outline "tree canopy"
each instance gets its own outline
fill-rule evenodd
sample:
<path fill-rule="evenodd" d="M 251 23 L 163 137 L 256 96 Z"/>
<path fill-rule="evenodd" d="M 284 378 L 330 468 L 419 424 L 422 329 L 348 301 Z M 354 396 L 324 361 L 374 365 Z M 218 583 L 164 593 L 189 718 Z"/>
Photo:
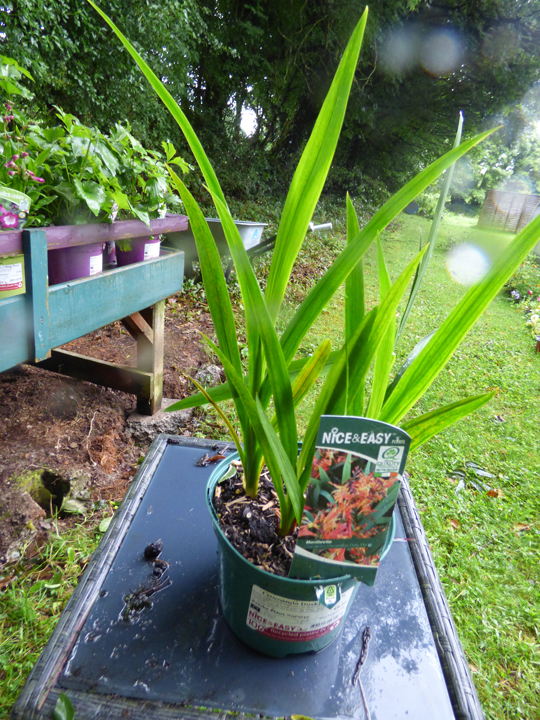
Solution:
<path fill-rule="evenodd" d="M 230 188 L 249 193 L 281 185 L 306 141 L 353 26 L 363 10 L 363 4 L 354 0 L 197 0 L 108 0 L 103 7 L 177 97 Z M 540 79 L 540 57 L 538 53 L 540 0 L 438 0 L 375 0 L 371 3 L 367 34 L 329 187 L 356 192 L 376 191 L 381 182 L 393 188 L 452 142 L 459 110 L 465 112 L 465 130 L 470 134 L 493 117 L 503 118 L 520 104 L 527 91 Z M 81 0 L 10 0 L 0 10 L 2 54 L 15 58 L 34 75 L 37 101 L 47 109 L 57 105 L 106 131 L 117 121 L 129 120 L 137 136 L 147 144 L 169 139 L 181 148 L 178 132 L 136 68 L 91 7 Z M 241 130 L 242 111 L 251 108 L 257 120 L 254 134 L 248 139 Z"/>

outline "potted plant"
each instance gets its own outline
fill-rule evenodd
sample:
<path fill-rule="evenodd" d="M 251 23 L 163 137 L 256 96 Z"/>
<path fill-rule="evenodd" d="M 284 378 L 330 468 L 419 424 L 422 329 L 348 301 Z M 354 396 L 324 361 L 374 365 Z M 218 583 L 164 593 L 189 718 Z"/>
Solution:
<path fill-rule="evenodd" d="M 222 476 L 240 470 L 244 494 L 253 499 L 257 496 L 263 464 L 267 465 L 278 501 L 277 534 L 287 537 L 301 521 L 320 420 L 323 415 L 366 416 L 401 428 L 411 437 L 411 450 L 486 403 L 493 395 L 493 391 L 466 398 L 413 418 L 405 420 L 501 287 L 539 239 L 540 218 L 530 223 L 500 255 L 484 278 L 468 290 L 436 332 L 419 344 L 391 382 L 397 309 L 425 251 L 421 250 L 393 283 L 390 279 L 379 242 L 380 303 L 367 312 L 363 305 L 362 257 L 388 223 L 447 168 L 489 133 L 483 133 L 461 144 L 430 165 L 397 192 L 361 230 L 352 204 L 347 198 L 348 245 L 310 293 L 279 336 L 275 325 L 296 256 L 304 239 L 327 175 L 339 135 L 367 18 L 366 9 L 351 38 L 296 171 L 283 210 L 265 293 L 261 290 L 213 170 L 196 135 L 172 97 L 118 29 L 92 1 L 88 0 L 117 34 L 182 129 L 205 178 L 224 229 L 242 293 L 248 349 L 247 372 L 243 367 L 234 317 L 218 253 L 205 220 L 193 197 L 171 169 L 171 174 L 186 208 L 197 246 L 203 280 L 218 342 L 206 341 L 223 364 L 228 382 L 172 406 L 170 410 L 212 403 L 224 419 L 235 442 L 239 459 L 238 468 L 225 461 L 218 470 Z M 323 341 L 310 358 L 295 360 L 296 353 L 313 322 L 342 284 L 346 282 L 345 343 L 332 353 L 329 341 Z M 237 552 L 221 540 L 217 517 L 213 517 L 222 555 L 221 601 L 225 617 L 238 631 L 235 603 L 238 585 L 229 582 L 230 556 Z M 264 596 L 267 603 L 279 593 L 264 586 L 271 574 L 248 563 L 234 572 L 235 581 L 242 584 L 250 598 Z M 295 407 L 322 374 L 327 373 L 319 391 L 299 451 Z M 285 642 L 279 647 L 264 642 L 260 649 L 275 656 L 313 648 L 312 644 Z M 308 601 L 295 595 L 294 578 L 279 578 L 284 607 Z M 244 641 L 256 646 L 264 634 L 250 625 L 243 606 L 241 621 Z M 219 402 L 231 398 L 235 402 L 240 434 L 222 411 Z M 311 582 L 310 603 L 318 602 L 317 592 L 324 594 L 324 582 L 317 578 Z M 368 399 L 365 379 L 373 367 L 372 389 Z M 346 594 L 344 577 L 333 582 Z M 325 634 L 331 640 L 339 624 Z"/>
<path fill-rule="evenodd" d="M 0 84 L 6 94 L 2 149 L 4 162 L 0 172 L 0 184 L 12 193 L 16 190 L 27 193 L 32 204 L 27 219 L 28 227 L 40 227 L 54 225 L 76 225 L 134 218 L 141 220 L 150 228 L 150 219 L 164 216 L 167 208 L 174 210 L 180 207 L 180 201 L 172 191 L 173 186 L 165 163 L 174 164 L 186 173 L 189 166 L 176 153 L 170 141 L 162 143 L 166 155 L 145 149 L 133 136 L 129 124 L 117 124 L 109 135 L 83 124 L 75 117 L 56 107 L 56 123 L 34 116 L 32 109 L 23 103 L 32 99 L 32 95 L 19 81 L 22 74 L 30 78 L 29 73 L 9 58 L 3 58 L 2 73 L 10 79 Z M 49 279 L 51 284 L 101 272 L 103 250 L 101 242 L 49 251 Z M 122 242 L 119 249 L 127 254 L 126 263 L 145 259 L 145 242 L 151 257 L 159 254 L 159 237 L 135 239 L 132 244 L 142 246 L 140 253 L 131 249 L 130 240 Z M 18 109 L 13 98 L 15 91 L 24 98 Z M 3 219 L 14 229 L 12 213 Z"/>
<path fill-rule="evenodd" d="M 51 199 L 47 207 L 52 224 L 82 224 L 136 218 L 142 221 L 150 228 L 150 219 L 163 216 L 167 207 L 178 208 L 181 204 L 171 191 L 171 182 L 162 155 L 154 151 L 148 151 L 133 137 L 128 123 L 124 126 L 118 123 L 109 135 L 81 124 L 75 117 L 57 109 L 61 125 L 49 129 L 35 128 L 29 137 L 29 141 L 39 154 L 42 165 L 41 171 L 46 183 L 42 192 Z M 159 256 L 159 237 L 153 238 L 144 237 L 118 243 L 116 258 L 120 266 Z M 163 143 L 167 162 L 177 163 L 185 173 L 189 167 L 180 157 L 174 157 L 175 151 L 171 143 Z M 69 248 L 70 253 L 100 253 L 98 245 Z M 56 256 L 64 258 L 66 250 L 50 250 L 49 263 L 55 268 Z M 113 258 L 115 248 L 107 248 L 109 260 Z"/>
<path fill-rule="evenodd" d="M 2 158 L 0 165 L 0 231 L 20 230 L 27 224 L 31 203 L 35 207 L 40 196 L 39 185 L 44 182 L 43 178 L 37 177 L 33 171 L 29 154 L 26 150 L 20 129 L 24 121 L 15 106 L 15 95 L 30 101 L 32 95 L 21 82 L 22 75 L 32 80 L 31 74 L 11 58 L 2 57 L 0 67 L 0 85 L 3 95 L 2 133 L 0 139 L 0 151 Z"/>

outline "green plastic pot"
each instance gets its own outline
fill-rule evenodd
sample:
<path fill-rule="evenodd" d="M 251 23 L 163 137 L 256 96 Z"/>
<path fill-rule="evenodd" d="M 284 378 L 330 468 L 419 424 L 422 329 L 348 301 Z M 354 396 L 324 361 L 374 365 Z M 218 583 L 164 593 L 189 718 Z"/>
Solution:
<path fill-rule="evenodd" d="M 349 575 L 331 578 L 317 578 L 309 580 L 298 580 L 276 576 L 248 562 L 230 543 L 220 528 L 218 518 L 212 503 L 215 488 L 227 470 L 231 461 L 239 457 L 235 453 L 217 465 L 209 478 L 206 491 L 206 501 L 212 518 L 214 530 L 218 540 L 219 570 L 219 594 L 224 618 L 231 629 L 245 644 L 266 655 L 280 658 L 292 654 L 319 651 L 334 641 L 340 633 L 345 619 L 358 590 L 359 582 Z M 381 558 L 390 547 L 394 533 L 394 523 L 392 519 L 392 523 Z"/>

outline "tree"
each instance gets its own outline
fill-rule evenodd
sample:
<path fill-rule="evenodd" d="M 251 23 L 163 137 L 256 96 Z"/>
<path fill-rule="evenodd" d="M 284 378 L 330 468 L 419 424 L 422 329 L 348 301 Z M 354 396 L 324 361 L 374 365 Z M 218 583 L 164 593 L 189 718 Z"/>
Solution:
<path fill-rule="evenodd" d="M 253 195 L 265 188 L 283 187 L 310 132 L 355 21 L 363 10 L 363 2 L 350 0 L 162 0 L 109 0 L 104 7 L 168 86 L 196 128 L 228 190 Z M 540 79 L 540 56 L 536 51 L 540 37 L 540 1 L 488 0 L 372 0 L 366 40 L 328 189 L 334 191 L 378 191 L 381 181 L 392 189 L 443 151 L 452 140 L 459 110 L 465 111 L 465 133 L 475 132 L 490 116 L 505 115 L 519 104 L 525 92 Z M 127 56 L 118 46 L 93 9 L 82 0 L 13 0 L 0 11 L 5 36 L 1 40 L 4 55 L 11 55 L 35 74 L 38 99 L 49 108 L 56 104 L 107 131 L 116 120 L 129 119 L 138 137 L 147 144 L 169 138 L 183 150 L 178 134 Z M 240 129 L 242 111 L 251 107 L 258 118 L 255 133 L 247 139 Z"/>
<path fill-rule="evenodd" d="M 2 54 L 15 58 L 32 73 L 35 80 L 33 88 L 38 103 L 52 111 L 55 105 L 106 131 L 117 121 L 128 119 L 138 137 L 146 143 L 164 139 L 174 131 L 167 114 L 143 80 L 127 54 L 117 46 L 105 25 L 90 5 L 80 0 L 12 0 L 0 9 L 0 20 L 4 35 L 1 40 Z M 158 75 L 169 83 L 171 90 L 177 98 L 185 95 L 189 68 L 197 53 L 198 36 L 206 32 L 206 24 L 195 0 L 108 0 L 107 9 L 113 19 L 121 24 Z"/>

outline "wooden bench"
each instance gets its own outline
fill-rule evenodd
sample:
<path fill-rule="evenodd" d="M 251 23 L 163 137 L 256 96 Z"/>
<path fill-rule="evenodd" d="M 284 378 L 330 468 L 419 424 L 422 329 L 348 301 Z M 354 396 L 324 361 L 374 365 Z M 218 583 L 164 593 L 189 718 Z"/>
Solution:
<path fill-rule="evenodd" d="M 144 223 L 135 220 L 104 224 L 56 227 L 0 233 L 0 256 L 24 255 L 25 294 L 0 299 L 0 372 L 22 363 L 32 363 L 50 370 L 137 395 L 137 412 L 151 415 L 160 409 L 162 400 L 165 298 L 182 290 L 184 263 L 184 254 L 180 251 L 161 250 L 160 257 L 120 268 L 106 268 L 101 274 L 49 286 L 47 254 L 48 250 L 100 242 L 116 241 L 185 230 L 188 222 L 186 216 L 172 216 L 151 221 L 151 233 Z M 119 319 L 137 342 L 137 368 L 131 368 L 101 361 L 56 348 Z"/>

